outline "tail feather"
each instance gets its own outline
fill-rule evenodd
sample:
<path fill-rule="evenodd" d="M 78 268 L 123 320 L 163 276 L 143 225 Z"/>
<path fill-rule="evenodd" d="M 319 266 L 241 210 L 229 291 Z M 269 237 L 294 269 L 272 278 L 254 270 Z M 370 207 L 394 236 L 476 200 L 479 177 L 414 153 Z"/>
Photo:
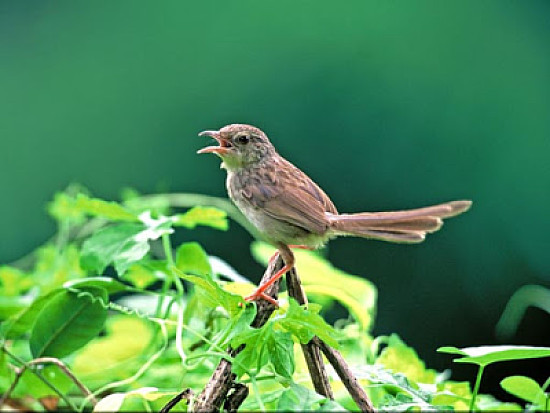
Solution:
<path fill-rule="evenodd" d="M 452 217 L 464 212 L 470 208 L 472 201 L 454 201 L 433 206 L 409 210 L 385 212 L 349 214 L 336 214 L 326 213 L 333 231 L 339 235 L 351 235 L 393 242 L 414 243 L 422 242 L 426 234 L 439 230 L 443 223 L 442 219 Z"/>

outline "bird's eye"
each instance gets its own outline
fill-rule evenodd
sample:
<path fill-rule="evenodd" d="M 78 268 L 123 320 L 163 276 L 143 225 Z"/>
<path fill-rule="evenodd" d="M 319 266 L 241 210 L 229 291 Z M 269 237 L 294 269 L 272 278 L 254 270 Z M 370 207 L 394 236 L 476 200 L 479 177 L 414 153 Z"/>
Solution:
<path fill-rule="evenodd" d="M 250 139 L 249 136 L 245 135 L 241 135 L 237 137 L 237 142 L 241 144 L 246 144 L 248 143 Z"/>

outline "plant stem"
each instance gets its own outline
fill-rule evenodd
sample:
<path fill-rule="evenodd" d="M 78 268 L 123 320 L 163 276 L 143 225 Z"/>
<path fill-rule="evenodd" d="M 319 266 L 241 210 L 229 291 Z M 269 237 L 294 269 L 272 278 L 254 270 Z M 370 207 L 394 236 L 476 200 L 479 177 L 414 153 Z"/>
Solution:
<path fill-rule="evenodd" d="M 469 411 L 472 412 L 474 411 L 475 402 L 477 397 L 480 386 L 481 378 L 483 374 L 484 368 L 486 366 L 480 365 L 478 371 L 476 380 L 473 391 L 472 396 L 469 407 Z"/>
<path fill-rule="evenodd" d="M 162 307 L 164 300 L 173 281 L 173 276 L 171 268 L 175 265 L 173 258 L 170 240 L 168 234 L 162 234 L 162 243 L 165 255 L 168 265 L 170 274 L 164 278 L 162 289 L 157 303 L 157 307 L 155 313 L 155 318 L 161 318 Z"/>
<path fill-rule="evenodd" d="M 162 242 L 165 256 L 167 260 L 169 273 L 171 277 L 170 284 L 173 282 L 176 288 L 177 292 L 178 311 L 177 315 L 176 338 L 176 348 L 183 364 L 184 364 L 187 357 L 183 348 L 182 338 L 183 334 L 182 325 L 183 327 L 184 297 L 184 288 L 181 280 L 175 272 L 176 264 L 173 257 L 172 247 L 170 238 L 168 234 L 164 234 L 162 237 Z M 162 292 L 164 297 L 167 290 Z"/>
<path fill-rule="evenodd" d="M 255 376 L 250 376 L 250 380 L 254 391 L 254 395 L 258 404 L 259 408 L 260 411 L 264 411 L 266 410 L 260 395 L 259 389 L 256 381 Z"/>
<path fill-rule="evenodd" d="M 19 371 L 16 375 L 15 381 L 10 388 L 9 391 L 13 391 L 19 380 L 23 374 L 27 369 L 37 376 L 37 377 L 55 392 L 69 407 L 73 411 L 80 411 L 55 385 L 51 383 L 41 374 L 33 368 L 33 366 L 9 351 L 4 344 L 1 349 L 9 356 L 22 366 Z M 2 402 L 9 397 L 9 392 L 2 397 Z"/>

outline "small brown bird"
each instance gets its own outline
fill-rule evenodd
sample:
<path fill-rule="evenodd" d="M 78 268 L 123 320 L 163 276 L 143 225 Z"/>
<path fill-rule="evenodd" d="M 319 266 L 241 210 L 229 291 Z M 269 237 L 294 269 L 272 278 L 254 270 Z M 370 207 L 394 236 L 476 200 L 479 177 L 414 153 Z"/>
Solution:
<path fill-rule="evenodd" d="M 442 219 L 452 217 L 468 210 L 471 205 L 469 200 L 453 201 L 433 206 L 410 210 L 386 212 L 340 214 L 328 196 L 302 171 L 278 154 L 264 132 L 257 128 L 246 124 L 230 124 L 217 131 L 202 131 L 198 136 L 210 136 L 218 142 L 219 146 L 207 146 L 197 153 L 216 153 L 223 161 L 221 167 L 227 170 L 226 186 L 231 199 L 265 239 L 277 248 L 285 264 L 283 268 L 255 290 L 246 300 L 265 299 L 277 305 L 276 301 L 264 293 L 265 289 L 294 266 L 295 260 L 291 248 L 317 249 L 330 239 L 339 236 L 354 236 L 399 243 L 418 243 L 424 240 L 426 233 L 437 231 L 442 226 Z"/>

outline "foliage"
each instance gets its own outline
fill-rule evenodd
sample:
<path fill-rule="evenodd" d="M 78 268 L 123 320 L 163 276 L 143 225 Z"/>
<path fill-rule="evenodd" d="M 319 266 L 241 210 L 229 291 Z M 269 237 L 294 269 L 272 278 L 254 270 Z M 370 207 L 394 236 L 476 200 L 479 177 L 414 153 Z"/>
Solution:
<path fill-rule="evenodd" d="M 478 410 L 520 409 L 519 405 L 499 402 L 489 395 L 477 395 L 483 368 L 494 362 L 550 355 L 549 348 L 513 347 L 442 348 L 438 351 L 465 356 L 455 361 L 478 364 L 480 370 L 472 392 L 468 383 L 454 382 L 426 366 L 414 350 L 395 335 L 372 338 L 371 333 L 375 312 L 376 289 L 370 282 L 337 269 L 315 252 L 296 251 L 298 268 L 305 290 L 313 301 L 305 308 L 281 292 L 280 307 L 260 330 L 249 327 L 256 314 L 255 304 L 245 304 L 242 297 L 253 285 L 220 260 L 212 258 L 197 242 L 185 242 L 173 249 L 171 236 L 178 226 L 184 232 L 202 224 L 217 230 L 228 230 L 228 215 L 220 209 L 196 205 L 182 214 L 171 211 L 169 199 L 133 198 L 123 203 L 109 202 L 71 191 L 57 194 L 47 209 L 60 227 L 53 241 L 34 252 L 32 270 L 5 266 L 0 268 L 0 309 L 2 341 L 0 356 L 0 389 L 10 405 L 44 410 L 53 405 L 57 409 L 108 411 L 157 411 L 184 387 L 200 392 L 221 357 L 231 360 L 238 381 L 251 385 L 251 394 L 242 406 L 243 410 L 267 409 L 290 410 L 349 410 L 356 407 L 338 378 L 330 376 L 336 399 L 330 401 L 313 392 L 299 344 L 308 342 L 315 335 L 342 352 L 377 408 L 387 410 Z M 548 382 L 541 386 L 528 377 L 514 376 L 502 380 L 502 388 L 538 409 L 548 409 Z M 322 315 L 337 301 L 349 311 L 349 318 L 330 326 Z M 274 249 L 256 241 L 251 252 L 264 264 Z M 245 347 L 235 358 L 226 353 L 227 346 L 240 347 Z M 69 377 L 66 371 L 50 361 L 60 359 L 76 378 Z M 188 402 L 182 400 L 173 411 L 186 411 Z M 82 388 L 90 389 L 92 395 L 83 394 Z M 18 382 L 15 376 L 24 369 Z M 94 408 L 93 398 L 100 398 Z"/>

